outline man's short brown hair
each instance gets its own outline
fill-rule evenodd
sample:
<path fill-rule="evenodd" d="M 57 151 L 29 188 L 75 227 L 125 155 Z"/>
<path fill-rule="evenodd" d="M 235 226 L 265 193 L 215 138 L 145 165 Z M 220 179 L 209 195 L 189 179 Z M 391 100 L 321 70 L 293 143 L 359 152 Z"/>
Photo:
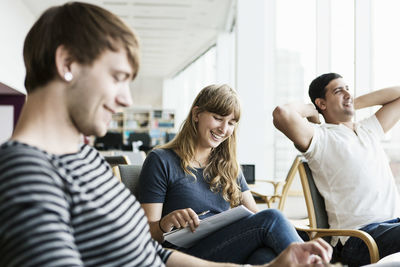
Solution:
<path fill-rule="evenodd" d="M 137 38 L 130 28 L 120 19 L 115 15 L 108 11 L 100 7 L 86 3 L 75 2 L 71 2 L 60 6 L 58 6 L 47 9 L 36 22 L 30 30 L 25 40 L 23 52 L 26 69 L 25 87 L 29 93 L 39 86 L 43 86 L 54 78 L 56 74 L 55 55 L 57 49 L 61 44 L 68 50 L 73 60 L 81 64 L 90 65 L 107 49 L 117 51 L 121 45 L 126 49 L 129 61 L 133 70 L 133 79 L 136 75 L 139 67 L 139 47 Z"/>

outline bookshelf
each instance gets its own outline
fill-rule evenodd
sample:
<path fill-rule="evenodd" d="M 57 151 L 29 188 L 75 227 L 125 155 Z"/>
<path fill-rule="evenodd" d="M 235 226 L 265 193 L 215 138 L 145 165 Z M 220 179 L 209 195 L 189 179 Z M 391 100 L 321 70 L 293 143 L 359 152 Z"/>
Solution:
<path fill-rule="evenodd" d="M 109 126 L 109 132 L 117 132 L 122 134 L 124 143 L 129 143 L 129 136 L 134 133 L 148 133 L 150 137 L 150 147 L 165 143 L 166 134 L 174 132 L 175 120 L 175 114 L 174 110 L 159 109 L 151 108 L 129 108 L 117 113 L 113 115 L 113 118 Z"/>

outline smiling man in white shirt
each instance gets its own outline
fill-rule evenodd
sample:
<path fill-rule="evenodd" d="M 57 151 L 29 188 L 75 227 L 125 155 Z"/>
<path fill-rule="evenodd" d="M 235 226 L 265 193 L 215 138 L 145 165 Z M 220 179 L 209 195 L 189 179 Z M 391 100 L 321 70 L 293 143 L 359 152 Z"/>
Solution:
<path fill-rule="evenodd" d="M 303 152 L 312 171 L 317 187 L 325 201 L 330 227 L 337 228 L 363 229 L 372 235 L 377 243 L 381 257 L 400 251 L 400 225 L 398 217 L 400 216 L 400 199 L 387 158 L 380 142 L 386 132 L 390 130 L 400 118 L 400 87 L 392 87 L 378 90 L 354 99 L 350 93 L 347 85 L 341 76 L 335 73 L 327 73 L 318 77 L 310 84 L 309 95 L 313 104 L 291 103 L 276 107 L 273 113 L 274 125 L 291 140 L 299 151 Z M 337 238 L 332 239 L 332 245 L 337 247 L 341 254 L 343 262 L 352 266 L 359 266 L 369 262 L 369 256 L 367 248 L 358 238 L 342 238 L 339 243 Z M 359 122 L 352 122 L 355 110 L 376 105 L 382 106 L 374 115 Z M 319 124 L 319 112 L 324 116 L 325 124 Z"/>

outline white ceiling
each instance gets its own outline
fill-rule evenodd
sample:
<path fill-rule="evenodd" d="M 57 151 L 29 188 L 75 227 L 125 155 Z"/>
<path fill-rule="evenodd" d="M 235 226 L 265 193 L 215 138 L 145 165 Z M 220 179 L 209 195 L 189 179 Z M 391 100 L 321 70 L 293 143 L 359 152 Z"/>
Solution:
<path fill-rule="evenodd" d="M 99 5 L 120 16 L 133 28 L 138 35 L 141 43 L 141 52 L 142 56 L 140 72 L 140 76 L 147 76 L 165 78 L 175 74 L 215 43 L 218 33 L 230 30 L 234 19 L 235 9 L 235 0 L 87 0 L 87 2 Z M 48 7 L 65 3 L 65 0 L 22 0 L 29 10 L 37 17 Z"/>

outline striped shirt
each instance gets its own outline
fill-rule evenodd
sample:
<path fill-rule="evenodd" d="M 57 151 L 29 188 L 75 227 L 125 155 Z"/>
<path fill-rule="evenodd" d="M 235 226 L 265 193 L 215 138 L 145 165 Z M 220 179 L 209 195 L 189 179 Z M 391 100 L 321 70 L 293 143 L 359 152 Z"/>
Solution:
<path fill-rule="evenodd" d="M 148 223 L 140 204 L 125 186 L 114 177 L 110 167 L 96 150 L 84 144 L 77 153 L 61 155 L 50 154 L 37 148 L 14 141 L 9 141 L 0 146 L 0 266 L 163 266 L 171 252 L 163 249 L 150 235 Z"/>

